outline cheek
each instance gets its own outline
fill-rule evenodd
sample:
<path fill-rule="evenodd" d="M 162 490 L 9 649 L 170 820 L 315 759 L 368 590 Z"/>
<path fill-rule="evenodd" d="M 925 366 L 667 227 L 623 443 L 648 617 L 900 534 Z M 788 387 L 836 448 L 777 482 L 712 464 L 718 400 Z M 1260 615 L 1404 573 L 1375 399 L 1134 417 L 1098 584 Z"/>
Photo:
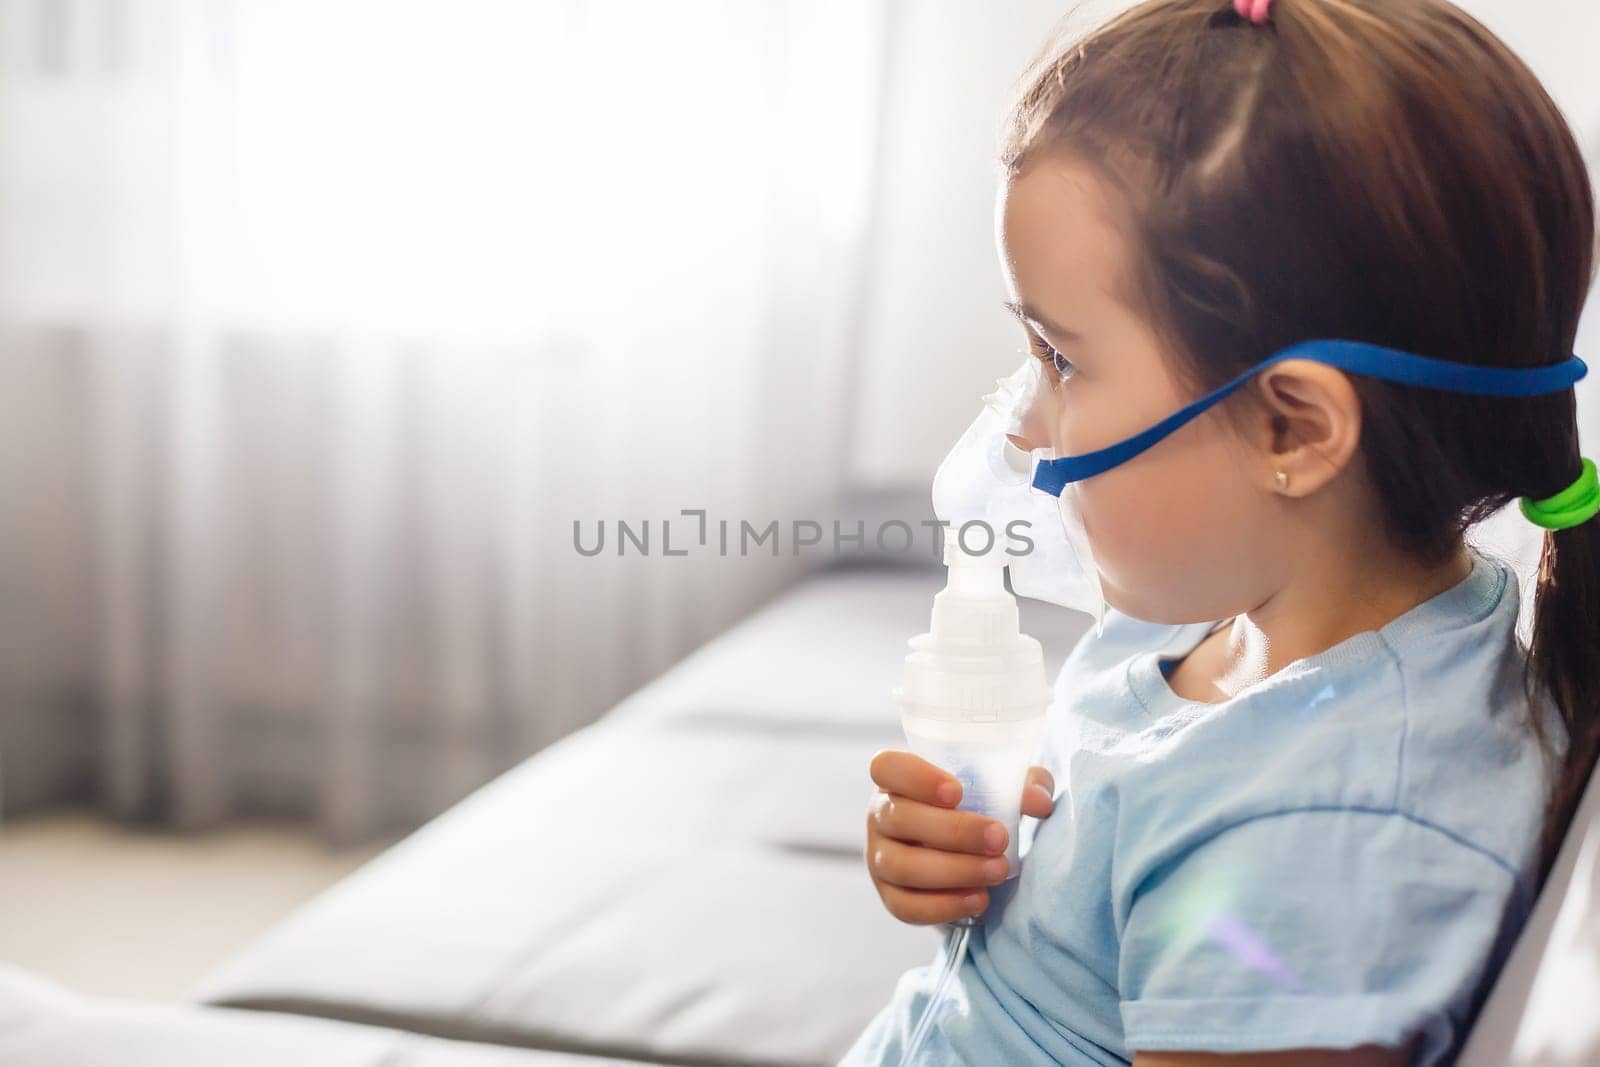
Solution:
<path fill-rule="evenodd" d="M 1069 395 L 1068 390 L 1074 388 L 1074 383 L 1068 383 L 1041 405 L 1043 421 L 1049 422 L 1049 442 L 1058 455 L 1072 455 L 1090 452 L 1117 442 L 1157 420 L 1153 417 L 1141 420 L 1138 414 L 1129 415 L 1126 401 L 1117 396 L 1108 400 L 1080 388 Z"/>
<path fill-rule="evenodd" d="M 1264 523 L 1256 511 L 1262 498 L 1241 467 L 1239 452 L 1217 437 L 1190 434 L 1187 427 L 1148 452 L 1115 469 L 1081 483 L 1078 500 L 1110 602 L 1120 610 L 1152 622 L 1208 621 L 1237 613 L 1261 571 Z"/>

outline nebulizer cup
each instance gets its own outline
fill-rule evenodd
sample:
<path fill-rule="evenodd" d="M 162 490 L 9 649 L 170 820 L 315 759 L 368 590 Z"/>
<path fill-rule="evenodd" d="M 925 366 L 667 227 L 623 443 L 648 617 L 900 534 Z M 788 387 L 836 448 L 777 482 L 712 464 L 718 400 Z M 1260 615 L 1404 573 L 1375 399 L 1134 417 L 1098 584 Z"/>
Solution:
<path fill-rule="evenodd" d="M 1020 871 L 1018 844 L 1023 789 L 1045 733 L 1050 694 L 1039 641 L 1021 632 L 1016 598 L 1003 585 L 1004 554 L 997 545 L 984 552 L 968 552 L 954 536 L 946 545 L 947 584 L 934 598 L 930 630 L 911 639 L 901 685 L 894 691 L 910 751 L 955 776 L 963 785 L 959 807 L 997 820 L 1007 828 L 1008 878 Z"/>

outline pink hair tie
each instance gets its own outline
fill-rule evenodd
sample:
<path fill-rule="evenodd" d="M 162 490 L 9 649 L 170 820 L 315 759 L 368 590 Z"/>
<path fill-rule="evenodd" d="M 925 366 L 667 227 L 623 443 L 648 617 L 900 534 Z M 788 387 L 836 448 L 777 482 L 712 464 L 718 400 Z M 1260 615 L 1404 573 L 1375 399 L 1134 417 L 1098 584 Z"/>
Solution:
<path fill-rule="evenodd" d="M 1234 9 L 1239 16 L 1259 26 L 1267 21 L 1272 0 L 1234 0 Z"/>

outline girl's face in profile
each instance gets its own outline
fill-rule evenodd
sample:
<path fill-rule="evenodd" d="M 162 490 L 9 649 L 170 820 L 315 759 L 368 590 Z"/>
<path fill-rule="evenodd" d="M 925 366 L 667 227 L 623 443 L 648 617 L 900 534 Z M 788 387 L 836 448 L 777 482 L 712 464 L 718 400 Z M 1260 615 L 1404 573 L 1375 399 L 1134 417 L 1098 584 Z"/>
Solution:
<path fill-rule="evenodd" d="M 1042 361 L 1046 391 L 1028 423 L 1029 447 L 1052 447 L 1058 455 L 1076 454 L 1113 444 L 1167 416 L 1200 394 L 1173 373 L 1178 359 L 1128 295 L 1134 261 L 1120 222 L 1121 201 L 1090 166 L 1060 155 L 1037 158 L 1001 188 L 996 204 L 996 234 L 1003 274 L 1035 356 Z M 1267 450 L 1265 416 L 1261 444 L 1248 442 L 1220 407 L 1207 412 L 1149 450 L 1113 469 L 1078 483 L 1078 495 L 1109 605 L 1136 618 L 1161 623 L 1212 621 L 1247 611 L 1269 596 L 1279 559 L 1291 548 Z"/>

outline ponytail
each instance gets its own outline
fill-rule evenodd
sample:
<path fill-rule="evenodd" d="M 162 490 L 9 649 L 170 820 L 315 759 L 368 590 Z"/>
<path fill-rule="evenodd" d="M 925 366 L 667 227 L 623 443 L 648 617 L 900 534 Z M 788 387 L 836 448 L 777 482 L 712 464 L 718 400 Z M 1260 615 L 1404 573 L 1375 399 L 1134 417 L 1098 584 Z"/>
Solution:
<path fill-rule="evenodd" d="M 1546 532 L 1540 561 L 1526 680 L 1534 732 L 1550 768 L 1552 780 L 1539 848 L 1541 882 L 1549 871 L 1594 766 L 1600 745 L 1600 521 L 1590 520 L 1568 528 Z M 1551 737 L 1541 695 L 1553 701 L 1566 737 Z"/>

